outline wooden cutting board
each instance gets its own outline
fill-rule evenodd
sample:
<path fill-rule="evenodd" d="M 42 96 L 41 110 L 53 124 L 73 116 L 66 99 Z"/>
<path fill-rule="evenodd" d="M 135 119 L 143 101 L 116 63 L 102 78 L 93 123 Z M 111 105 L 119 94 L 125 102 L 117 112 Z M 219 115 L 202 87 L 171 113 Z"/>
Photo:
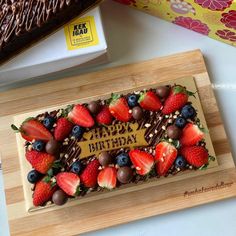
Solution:
<path fill-rule="evenodd" d="M 226 198 L 236 196 L 236 172 L 230 149 L 211 85 L 201 52 L 199 50 L 119 67 L 45 83 L 9 91 L 1 94 L 0 107 L 0 146 L 7 204 L 11 235 L 74 235 L 148 217 L 194 206 Z M 10 130 L 10 126 L 15 116 L 36 110 L 53 107 L 69 103 L 79 99 L 96 96 L 102 96 L 110 92 L 116 92 L 135 88 L 168 81 L 179 78 L 193 76 L 195 80 L 217 158 L 218 164 L 206 171 L 195 172 L 182 179 L 182 175 L 173 177 L 173 181 L 165 181 L 160 185 L 151 186 L 147 189 L 143 189 L 103 199 L 99 199 L 78 205 L 73 204 L 54 210 L 39 211 L 32 213 L 26 212 L 20 168 L 15 134 Z"/>

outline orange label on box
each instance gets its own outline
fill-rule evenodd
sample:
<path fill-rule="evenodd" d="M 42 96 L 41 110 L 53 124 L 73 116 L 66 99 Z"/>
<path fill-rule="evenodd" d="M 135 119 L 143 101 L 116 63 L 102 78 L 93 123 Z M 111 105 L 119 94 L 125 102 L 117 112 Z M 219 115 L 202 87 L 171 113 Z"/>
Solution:
<path fill-rule="evenodd" d="M 74 50 L 82 48 L 85 48 L 99 44 L 98 34 L 97 33 L 95 21 L 93 16 L 88 16 L 86 17 L 78 18 L 68 24 L 64 27 L 64 31 L 66 39 L 67 49 L 70 50 Z"/>

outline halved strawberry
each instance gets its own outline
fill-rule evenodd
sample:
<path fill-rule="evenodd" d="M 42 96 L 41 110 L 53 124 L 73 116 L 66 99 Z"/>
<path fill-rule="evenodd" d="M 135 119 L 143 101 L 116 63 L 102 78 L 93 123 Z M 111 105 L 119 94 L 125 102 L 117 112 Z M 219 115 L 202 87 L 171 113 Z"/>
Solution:
<path fill-rule="evenodd" d="M 142 108 L 150 111 L 156 111 L 160 110 L 160 109 L 162 106 L 160 99 L 158 98 L 156 94 L 152 91 L 147 91 L 149 92 L 146 92 L 142 94 L 141 95 L 139 99 L 139 103 Z"/>
<path fill-rule="evenodd" d="M 174 162 L 177 156 L 177 149 L 171 144 L 167 142 L 160 142 L 160 143 L 156 145 L 156 152 L 155 156 L 156 166 L 156 170 L 159 175 L 162 176 L 166 175 L 169 169 L 170 169 Z"/>
<path fill-rule="evenodd" d="M 129 111 L 129 107 L 127 102 L 125 98 L 118 95 L 113 94 L 112 97 L 112 99 L 109 106 L 110 113 L 118 120 L 123 122 L 127 122 L 132 118 L 132 114 Z"/>
<path fill-rule="evenodd" d="M 46 174 L 48 170 L 52 167 L 54 160 L 55 162 L 55 157 L 49 154 L 44 152 L 40 152 L 33 150 L 31 151 L 27 151 L 25 155 L 26 155 L 26 159 L 27 159 L 34 169 L 43 174 Z"/>
<path fill-rule="evenodd" d="M 26 140 L 28 141 L 32 141 L 33 139 L 38 140 L 48 141 L 52 138 L 53 138 L 52 134 L 45 128 L 43 124 L 38 121 L 37 119 L 33 118 L 27 118 L 22 124 L 19 129 L 14 125 L 11 125 L 12 129 L 16 132 L 20 132 L 22 137 Z"/>
<path fill-rule="evenodd" d="M 51 182 L 45 182 L 44 179 L 43 179 L 36 183 L 35 188 L 33 195 L 33 202 L 34 206 L 41 206 L 45 204 L 45 203 L 51 199 L 53 194 L 57 188 L 56 186 L 53 187 Z"/>
<path fill-rule="evenodd" d="M 79 187 L 80 185 L 80 179 L 78 175 L 74 173 L 70 172 L 62 172 L 58 174 L 57 173 L 56 178 L 57 184 L 64 192 L 70 196 L 78 196 L 80 191 Z"/>
<path fill-rule="evenodd" d="M 182 135 L 180 139 L 180 142 L 182 146 L 193 146 L 197 144 L 197 143 L 203 139 L 204 135 L 204 134 L 196 124 L 188 123 L 184 128 L 182 132 Z"/>
<path fill-rule="evenodd" d="M 136 172 L 140 175 L 144 175 L 148 174 L 151 170 L 154 164 L 154 159 L 152 155 L 143 151 L 139 150 L 135 149 L 137 150 L 131 150 L 129 153 L 130 158 L 132 163 L 135 167 L 136 168 Z"/>
<path fill-rule="evenodd" d="M 83 171 L 81 175 L 80 176 L 81 182 L 85 187 L 92 188 L 96 186 L 97 184 L 97 178 L 99 171 L 98 169 L 100 165 L 98 160 L 96 159 L 92 161 L 91 161 L 86 167 Z"/>
<path fill-rule="evenodd" d="M 174 112 L 180 109 L 187 103 L 188 99 L 188 91 L 184 87 L 177 85 L 175 87 L 174 85 L 171 89 L 170 95 L 168 96 L 164 104 L 164 109 L 163 107 L 162 113 L 166 115 Z"/>
<path fill-rule="evenodd" d="M 206 164 L 208 164 L 208 159 L 209 155 L 207 150 L 204 147 L 200 146 L 192 146 L 190 147 L 185 147 L 181 148 L 180 152 L 184 157 L 187 161 L 190 164 L 198 168 Z"/>
<path fill-rule="evenodd" d="M 79 105 L 75 105 L 69 113 L 68 116 L 71 120 L 71 121 L 80 126 L 89 128 L 93 126 L 94 126 L 94 120 L 89 111 L 85 106 L 78 104 Z"/>
<path fill-rule="evenodd" d="M 108 107 L 107 106 L 103 106 L 101 110 L 97 115 L 96 117 L 96 121 L 101 124 L 109 125 L 113 122 L 112 121 L 113 118 L 110 112 Z"/>
<path fill-rule="evenodd" d="M 66 137 L 68 137 L 71 132 L 71 131 L 73 127 L 73 123 L 72 123 L 67 119 L 63 117 L 62 117 L 58 119 L 56 123 L 56 128 L 55 126 L 54 134 L 55 140 L 59 141 L 63 141 Z"/>
<path fill-rule="evenodd" d="M 106 167 L 100 171 L 97 178 L 98 185 L 103 188 L 112 189 L 114 189 L 116 187 L 117 179 L 116 180 L 117 171 L 115 167 Z"/>

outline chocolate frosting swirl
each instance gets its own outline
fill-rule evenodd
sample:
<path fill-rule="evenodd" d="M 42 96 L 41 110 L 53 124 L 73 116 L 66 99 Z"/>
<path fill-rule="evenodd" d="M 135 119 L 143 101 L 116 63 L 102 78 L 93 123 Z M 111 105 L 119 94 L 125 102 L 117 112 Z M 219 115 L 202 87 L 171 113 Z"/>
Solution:
<path fill-rule="evenodd" d="M 15 36 L 18 36 L 26 32 L 30 32 L 32 29 L 42 27 L 44 23 L 46 23 L 51 15 L 55 15 L 64 8 L 68 6 L 73 2 L 78 2 L 78 0 L 0 0 L 0 49 Z"/>

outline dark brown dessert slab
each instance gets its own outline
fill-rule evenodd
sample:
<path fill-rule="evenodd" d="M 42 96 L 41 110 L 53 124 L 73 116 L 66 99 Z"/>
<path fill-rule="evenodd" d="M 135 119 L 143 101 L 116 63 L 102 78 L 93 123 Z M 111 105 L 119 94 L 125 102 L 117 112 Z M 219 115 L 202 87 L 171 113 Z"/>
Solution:
<path fill-rule="evenodd" d="M 60 0 L 56 1 L 52 0 L 47 0 L 43 1 L 39 0 L 15 0 L 11 1 L 5 0 L 1 0 L 0 3 L 0 65 L 12 57 L 16 56 L 19 52 L 33 44 L 62 26 L 64 24 L 71 20 L 99 2 L 101 2 L 96 0 Z"/>

